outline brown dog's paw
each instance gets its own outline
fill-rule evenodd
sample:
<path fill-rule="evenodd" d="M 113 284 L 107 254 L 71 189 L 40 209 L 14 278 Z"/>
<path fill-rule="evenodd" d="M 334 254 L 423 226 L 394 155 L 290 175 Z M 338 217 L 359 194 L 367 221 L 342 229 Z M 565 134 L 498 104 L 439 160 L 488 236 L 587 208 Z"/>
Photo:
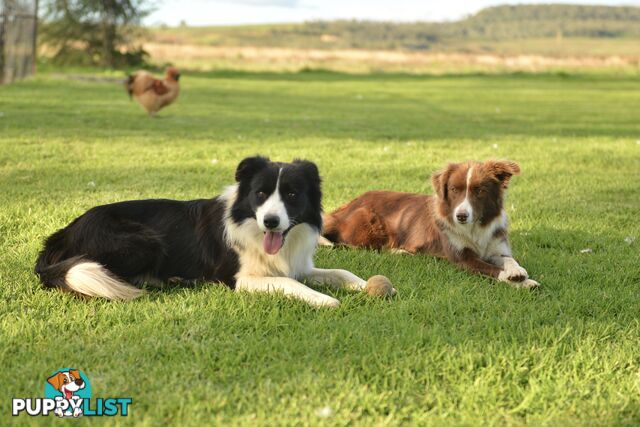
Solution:
<path fill-rule="evenodd" d="M 516 275 L 509 276 L 508 279 L 509 281 L 514 282 L 521 282 L 525 281 L 528 277 L 527 275 L 521 274 L 514 274 Z"/>
<path fill-rule="evenodd" d="M 538 282 L 537 281 L 530 279 L 526 279 L 521 283 L 521 287 L 525 289 L 536 289 L 542 286 Z"/>
<path fill-rule="evenodd" d="M 502 281 L 511 282 L 525 282 L 528 278 L 528 274 L 525 269 L 518 265 L 508 265 L 504 270 L 500 272 L 498 279 Z"/>

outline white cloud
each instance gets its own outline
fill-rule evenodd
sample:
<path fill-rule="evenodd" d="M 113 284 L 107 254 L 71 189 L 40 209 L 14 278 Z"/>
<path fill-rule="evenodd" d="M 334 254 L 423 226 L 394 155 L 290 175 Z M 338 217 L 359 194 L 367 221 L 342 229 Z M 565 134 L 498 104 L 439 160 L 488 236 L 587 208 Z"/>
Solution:
<path fill-rule="evenodd" d="M 236 4 L 242 4 L 255 6 L 270 7 L 274 7 L 295 8 L 300 4 L 299 0 L 218 0 L 221 2 Z"/>

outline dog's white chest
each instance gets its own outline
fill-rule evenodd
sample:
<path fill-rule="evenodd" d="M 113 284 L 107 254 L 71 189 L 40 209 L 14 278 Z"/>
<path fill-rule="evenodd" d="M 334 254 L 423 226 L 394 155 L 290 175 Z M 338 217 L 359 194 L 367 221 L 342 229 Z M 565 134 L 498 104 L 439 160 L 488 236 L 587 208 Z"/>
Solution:
<path fill-rule="evenodd" d="M 500 242 L 495 237 L 496 230 L 507 228 L 507 219 L 506 212 L 503 211 L 500 216 L 485 226 L 481 226 L 478 224 L 471 224 L 467 226 L 458 225 L 451 229 L 445 231 L 451 243 L 456 249 L 461 251 L 466 248 L 471 249 L 478 254 L 480 258 L 488 260 L 495 256 Z"/>
<path fill-rule="evenodd" d="M 267 254 L 262 246 L 263 233 L 257 226 L 254 220 L 249 220 L 244 223 L 227 230 L 229 242 L 238 254 L 240 267 L 236 276 L 282 277 L 299 278 L 308 273 L 313 267 L 313 258 L 319 233 L 312 227 L 306 224 L 300 224 L 291 229 L 285 239 L 285 243 L 279 252 L 274 255 Z"/>

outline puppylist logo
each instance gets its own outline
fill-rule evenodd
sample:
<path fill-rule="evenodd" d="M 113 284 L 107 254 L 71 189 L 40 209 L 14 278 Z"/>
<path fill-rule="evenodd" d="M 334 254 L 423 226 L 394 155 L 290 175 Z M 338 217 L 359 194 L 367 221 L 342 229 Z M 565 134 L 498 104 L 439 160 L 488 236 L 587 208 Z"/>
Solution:
<path fill-rule="evenodd" d="M 69 417 L 76 418 L 82 416 L 127 416 L 129 412 L 129 407 L 132 403 L 132 398 L 91 398 L 92 394 L 91 384 L 85 374 L 77 369 L 64 368 L 58 370 L 46 379 L 44 390 L 45 398 L 13 398 L 12 403 L 12 416 L 18 416 L 23 413 L 32 416 L 47 416 L 52 412 L 59 417 Z"/>

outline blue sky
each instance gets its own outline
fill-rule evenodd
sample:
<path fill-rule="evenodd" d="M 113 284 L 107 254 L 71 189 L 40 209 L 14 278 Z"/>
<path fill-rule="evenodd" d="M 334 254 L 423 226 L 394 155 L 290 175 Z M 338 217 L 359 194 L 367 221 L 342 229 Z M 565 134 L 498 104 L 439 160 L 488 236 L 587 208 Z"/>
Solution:
<path fill-rule="evenodd" d="M 175 26 L 183 20 L 190 25 L 232 25 L 237 24 L 302 22 L 312 20 L 351 19 L 372 20 L 417 21 L 454 20 L 476 12 L 486 6 L 508 3 L 549 3 L 553 0 L 539 1 L 461 0 L 242 0 L 159 0 L 157 10 L 144 21 L 151 25 L 163 23 Z M 558 0 L 562 3 L 615 5 L 633 5 L 640 6 L 640 0 Z"/>

